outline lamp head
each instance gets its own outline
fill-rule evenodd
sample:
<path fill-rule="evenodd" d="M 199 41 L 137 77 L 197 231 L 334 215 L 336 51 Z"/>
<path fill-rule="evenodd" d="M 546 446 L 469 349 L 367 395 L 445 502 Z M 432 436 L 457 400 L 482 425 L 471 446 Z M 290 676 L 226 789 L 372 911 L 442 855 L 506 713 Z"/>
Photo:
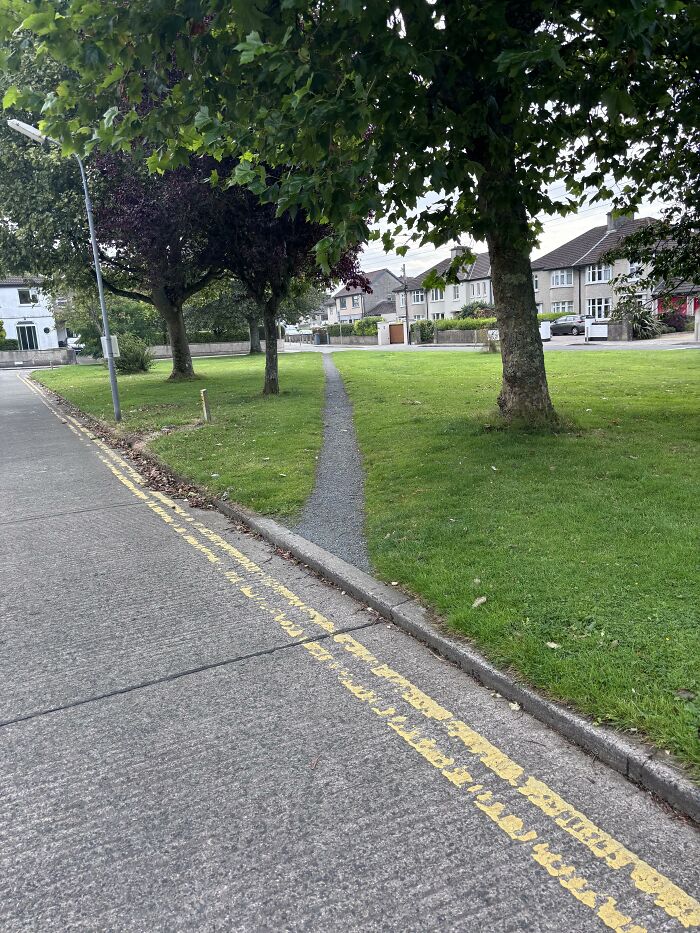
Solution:
<path fill-rule="evenodd" d="M 17 132 L 42 145 L 46 142 L 57 144 L 56 141 L 45 135 L 37 128 L 31 125 L 15 119 L 10 119 L 8 122 L 9 127 Z"/>

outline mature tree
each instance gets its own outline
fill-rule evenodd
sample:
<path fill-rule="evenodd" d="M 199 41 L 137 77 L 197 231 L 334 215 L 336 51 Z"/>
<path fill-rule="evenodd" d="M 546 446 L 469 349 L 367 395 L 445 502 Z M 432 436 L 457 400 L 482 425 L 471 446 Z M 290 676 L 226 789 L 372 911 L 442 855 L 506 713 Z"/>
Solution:
<path fill-rule="evenodd" d="M 186 304 L 184 311 L 188 333 L 192 334 L 197 330 L 210 331 L 215 340 L 238 339 L 242 328 L 247 330 L 250 341 L 250 354 L 263 353 L 259 335 L 262 322 L 262 310 L 255 299 L 250 296 L 246 288 L 237 280 L 221 279 L 212 283 Z M 320 308 L 324 295 L 321 289 L 305 280 L 295 280 L 291 285 L 288 296 L 280 305 L 279 314 L 281 320 L 286 323 L 295 323 L 309 317 Z"/>
<path fill-rule="evenodd" d="M 667 124 L 676 71 L 690 67 L 688 38 L 698 26 L 698 5 L 682 0 L 643 0 L 614 5 L 600 0 L 490 0 L 486 4 L 472 0 L 288 0 L 284 3 L 221 4 L 218 0 L 174 0 L 167 7 L 143 2 L 91 4 L 83 0 L 37 2 L 28 18 L 25 2 L 8 0 L 18 13 L 7 25 L 39 33 L 51 54 L 72 66 L 79 75 L 45 101 L 46 124 L 70 146 L 78 134 L 94 135 L 105 146 L 120 146 L 135 136 L 159 142 L 150 167 L 186 164 L 193 150 L 240 159 L 236 179 L 285 209 L 296 205 L 312 219 L 330 223 L 351 243 L 365 238 L 368 216 L 385 216 L 393 231 L 384 236 L 386 245 L 409 230 L 438 246 L 466 232 L 488 242 L 503 363 L 503 383 L 498 402 L 505 416 L 535 422 L 554 418 L 546 380 L 529 260 L 540 212 L 572 211 L 592 185 L 604 196 L 606 171 L 622 177 L 648 135 Z M 316 246 L 322 264 L 339 254 L 330 237 Z M 127 95 L 132 110 L 114 121 L 115 101 Z M 560 201 L 551 197 L 551 183 L 561 179 L 568 190 Z M 426 208 L 422 199 L 428 191 L 447 193 Z M 160 105 L 145 112 L 141 102 L 157 94 Z M 269 180 L 269 166 L 294 166 Z M 175 60 L 184 78 L 168 83 Z"/>

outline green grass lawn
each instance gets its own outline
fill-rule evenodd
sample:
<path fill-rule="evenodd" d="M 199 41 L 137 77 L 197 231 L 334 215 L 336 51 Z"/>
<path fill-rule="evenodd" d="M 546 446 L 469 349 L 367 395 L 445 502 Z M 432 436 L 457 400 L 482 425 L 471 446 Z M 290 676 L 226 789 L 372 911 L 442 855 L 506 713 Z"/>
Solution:
<path fill-rule="evenodd" d="M 598 720 L 643 733 L 700 770 L 700 671 L 698 545 L 698 498 L 700 353 L 691 351 L 547 352 L 550 386 L 557 410 L 577 426 L 560 435 L 530 435 L 499 429 L 494 407 L 500 379 L 500 358 L 489 354 L 443 353 L 338 353 L 333 355 L 351 396 L 367 475 L 367 526 L 371 559 L 381 578 L 399 581 L 437 608 L 451 626 L 473 639 L 496 663 L 517 669 L 531 683 L 578 706 Z"/>
<path fill-rule="evenodd" d="M 314 484 L 316 459 L 322 440 L 323 422 L 324 380 L 321 355 L 302 354 L 279 358 L 281 396 L 269 399 L 262 396 L 264 359 L 243 357 L 194 360 L 198 378 L 190 382 L 167 382 L 171 362 L 158 362 L 148 374 L 119 377 L 123 431 L 149 433 L 167 426 L 182 428 L 196 424 L 201 415 L 199 390 L 207 387 L 213 423 L 188 430 L 178 430 L 150 439 L 147 446 L 173 468 L 198 483 L 264 513 L 273 513 L 291 521 L 298 515 Z M 80 366 L 36 372 L 34 377 L 88 413 L 105 421 L 113 421 L 108 375 L 103 365 Z"/>

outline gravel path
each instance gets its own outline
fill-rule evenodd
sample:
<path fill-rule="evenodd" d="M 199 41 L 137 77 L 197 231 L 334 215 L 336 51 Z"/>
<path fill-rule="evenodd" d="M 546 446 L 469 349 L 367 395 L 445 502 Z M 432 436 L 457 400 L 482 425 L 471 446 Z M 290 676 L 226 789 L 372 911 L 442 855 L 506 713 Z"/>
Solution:
<path fill-rule="evenodd" d="M 352 406 L 345 390 L 341 376 L 330 354 L 324 354 L 323 360 L 326 377 L 326 404 L 324 416 L 324 442 L 318 461 L 315 487 L 305 506 L 300 522 L 294 531 L 365 571 L 370 569 L 364 530 L 364 474 L 353 421 Z"/>

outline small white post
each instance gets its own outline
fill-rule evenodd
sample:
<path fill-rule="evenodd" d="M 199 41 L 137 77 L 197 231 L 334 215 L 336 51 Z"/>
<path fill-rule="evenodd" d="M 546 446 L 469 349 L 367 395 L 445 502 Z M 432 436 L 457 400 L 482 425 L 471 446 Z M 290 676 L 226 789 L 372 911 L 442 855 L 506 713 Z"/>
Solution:
<path fill-rule="evenodd" d="M 211 415 L 208 398 L 208 393 L 206 388 L 200 390 L 201 401 L 202 403 L 203 419 L 205 423 L 211 423 Z"/>

